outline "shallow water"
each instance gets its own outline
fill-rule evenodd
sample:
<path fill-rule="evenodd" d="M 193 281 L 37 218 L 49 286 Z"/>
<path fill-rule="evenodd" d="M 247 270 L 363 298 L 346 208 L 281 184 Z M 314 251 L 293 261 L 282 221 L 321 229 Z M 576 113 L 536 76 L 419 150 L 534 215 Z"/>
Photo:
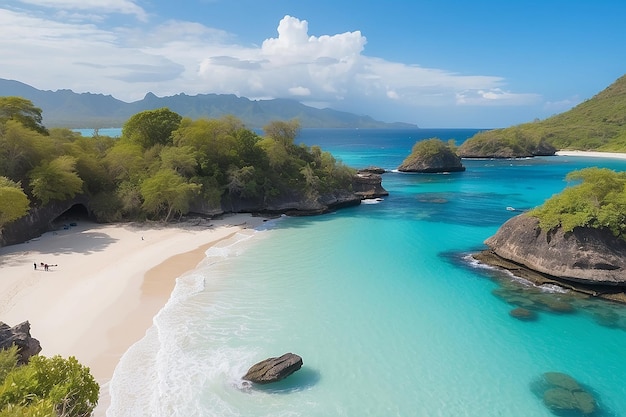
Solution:
<path fill-rule="evenodd" d="M 180 279 L 168 305 L 160 312 L 145 338 L 126 352 L 111 381 L 112 401 L 108 416 L 431 416 L 510 417 L 552 415 L 535 390 L 544 372 L 557 371 L 571 375 L 595 394 L 600 408 L 593 416 L 624 416 L 626 408 L 626 312 L 623 306 L 571 296 L 551 288 L 537 288 L 472 263 L 467 254 L 483 248 L 483 241 L 516 212 L 506 210 L 507 205 L 521 211 L 537 205 L 564 187 L 565 173 L 593 164 L 624 170 L 626 162 L 564 156 L 511 161 L 464 161 L 468 171 L 450 175 L 384 174 L 383 184 L 391 195 L 378 204 L 366 204 L 327 215 L 307 218 L 284 218 L 266 223 L 266 230 L 243 233 L 209 250 L 203 263 L 195 272 Z M 300 139 L 309 145 L 319 144 L 349 166 L 375 165 L 394 170 L 417 140 L 434 136 L 461 141 L 473 131 L 353 131 L 305 130 Z M 298 353 L 305 361 L 302 369 L 278 384 L 247 389 L 239 379 L 254 362 L 287 352 Z M 521 321 L 510 316 L 509 311 L 521 305 L 537 312 L 536 321 Z M 569 312 L 546 307 L 544 296 L 571 305 Z"/>

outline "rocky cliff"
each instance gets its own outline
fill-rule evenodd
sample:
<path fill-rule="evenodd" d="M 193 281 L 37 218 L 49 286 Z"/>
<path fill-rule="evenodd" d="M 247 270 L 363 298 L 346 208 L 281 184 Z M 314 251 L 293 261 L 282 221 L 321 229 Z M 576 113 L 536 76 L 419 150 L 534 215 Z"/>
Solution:
<path fill-rule="evenodd" d="M 217 216 L 227 213 L 258 213 L 298 215 L 311 215 L 320 214 L 344 207 L 359 205 L 363 199 L 381 197 L 389 194 L 382 186 L 382 175 L 369 172 L 358 172 L 353 178 L 349 188 L 329 190 L 323 194 L 314 196 L 307 195 L 301 190 L 296 190 L 291 193 L 284 193 L 267 199 L 259 198 L 236 199 L 224 198 L 220 203 L 213 205 L 206 201 L 195 201 L 190 208 L 190 214 L 211 217 Z M 4 226 L 0 231 L 0 247 L 25 242 L 47 232 L 55 230 L 63 223 L 59 217 L 75 206 L 81 206 L 85 215 L 92 220 L 98 221 L 89 208 L 89 198 L 84 194 L 73 199 L 65 201 L 54 201 L 44 207 L 32 208 L 27 215 Z"/>
<path fill-rule="evenodd" d="M 523 213 L 511 219 L 501 226 L 495 235 L 486 240 L 485 244 L 498 256 L 530 269 L 571 283 L 598 286 L 626 287 L 626 242 L 614 237 L 609 230 L 578 227 L 571 232 L 564 232 L 560 229 L 547 231 L 540 229 L 538 219 Z"/>
<path fill-rule="evenodd" d="M 86 195 L 81 195 L 65 201 L 53 201 L 45 206 L 41 207 L 31 207 L 28 214 L 4 226 L 0 231 L 0 247 L 25 242 L 41 235 L 46 232 L 55 230 L 56 226 L 52 223 L 75 205 L 82 205 L 86 214 L 89 200 Z"/>

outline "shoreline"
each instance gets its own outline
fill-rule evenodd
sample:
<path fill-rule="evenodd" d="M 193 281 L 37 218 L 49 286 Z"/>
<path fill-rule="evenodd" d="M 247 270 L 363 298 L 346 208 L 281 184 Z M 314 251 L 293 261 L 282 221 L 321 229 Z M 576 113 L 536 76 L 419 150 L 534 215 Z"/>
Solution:
<path fill-rule="evenodd" d="M 152 319 L 166 304 L 175 286 L 177 278 L 191 271 L 204 259 L 206 250 L 215 244 L 245 229 L 258 227 L 267 219 L 246 214 L 235 214 L 220 219 L 203 220 L 172 225 L 121 224 L 103 225 L 83 221 L 68 230 L 47 233 L 26 243 L 0 248 L 0 265 L 2 272 L 0 279 L 0 320 L 12 326 L 28 320 L 31 325 L 31 335 L 41 343 L 41 354 L 47 356 L 76 357 L 79 362 L 88 367 L 100 386 L 100 399 L 93 416 L 104 416 L 109 402 L 108 384 L 121 357 L 132 345 L 141 339 L 152 325 Z M 39 265 L 41 261 L 51 265 L 47 271 Z"/>
<path fill-rule="evenodd" d="M 584 157 L 611 158 L 616 159 L 626 159 L 626 153 L 610 152 L 587 151 L 569 150 L 560 150 L 555 153 L 555 156 L 561 156 Z"/>
<path fill-rule="evenodd" d="M 583 295 L 588 297 L 601 299 L 626 305 L 626 292 L 620 287 L 616 287 L 597 285 L 588 285 L 562 279 L 544 274 L 499 256 L 492 251 L 488 249 L 471 255 L 475 260 L 490 267 L 507 271 L 516 277 L 530 282 L 537 286 L 549 284 L 557 286 Z"/>

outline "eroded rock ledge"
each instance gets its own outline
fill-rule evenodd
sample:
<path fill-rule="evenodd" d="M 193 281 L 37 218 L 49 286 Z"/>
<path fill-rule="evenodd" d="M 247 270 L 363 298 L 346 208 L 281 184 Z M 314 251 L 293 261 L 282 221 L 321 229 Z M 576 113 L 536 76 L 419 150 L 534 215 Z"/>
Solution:
<path fill-rule="evenodd" d="M 573 290 L 626 303 L 626 242 L 616 238 L 607 230 L 588 228 L 576 228 L 571 232 L 564 233 L 561 229 L 546 231 L 539 229 L 539 220 L 529 215 L 523 214 L 509 220 L 498 230 L 496 234 L 485 241 L 490 250 L 474 256 L 480 261 L 487 264 L 507 269 L 516 275 L 541 285 L 545 283 L 554 283 Z"/>

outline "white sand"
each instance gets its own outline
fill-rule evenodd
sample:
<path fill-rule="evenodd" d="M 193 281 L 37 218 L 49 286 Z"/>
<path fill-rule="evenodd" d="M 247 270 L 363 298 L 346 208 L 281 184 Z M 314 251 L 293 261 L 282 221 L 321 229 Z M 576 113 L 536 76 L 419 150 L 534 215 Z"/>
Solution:
<path fill-rule="evenodd" d="M 0 248 L 0 320 L 12 326 L 27 320 L 31 323 L 31 335 L 40 341 L 45 356 L 60 355 L 64 357 L 74 356 L 83 364 L 90 367 L 92 373 L 101 386 L 101 402 L 95 415 L 102 415 L 107 401 L 108 383 L 121 356 L 132 344 L 141 339 L 152 323 L 152 319 L 167 301 L 178 277 L 191 270 L 204 258 L 204 252 L 213 244 L 245 228 L 256 228 L 264 219 L 243 214 L 226 217 L 221 220 L 206 221 L 194 226 L 100 225 L 84 222 L 68 229 L 48 233 L 27 243 Z M 47 272 L 40 266 L 41 262 L 52 265 Z"/>
<path fill-rule="evenodd" d="M 587 151 L 574 151 L 562 150 L 556 152 L 556 156 L 575 156 L 592 157 L 607 158 L 622 159 L 626 159 L 626 153 L 605 152 Z"/>

